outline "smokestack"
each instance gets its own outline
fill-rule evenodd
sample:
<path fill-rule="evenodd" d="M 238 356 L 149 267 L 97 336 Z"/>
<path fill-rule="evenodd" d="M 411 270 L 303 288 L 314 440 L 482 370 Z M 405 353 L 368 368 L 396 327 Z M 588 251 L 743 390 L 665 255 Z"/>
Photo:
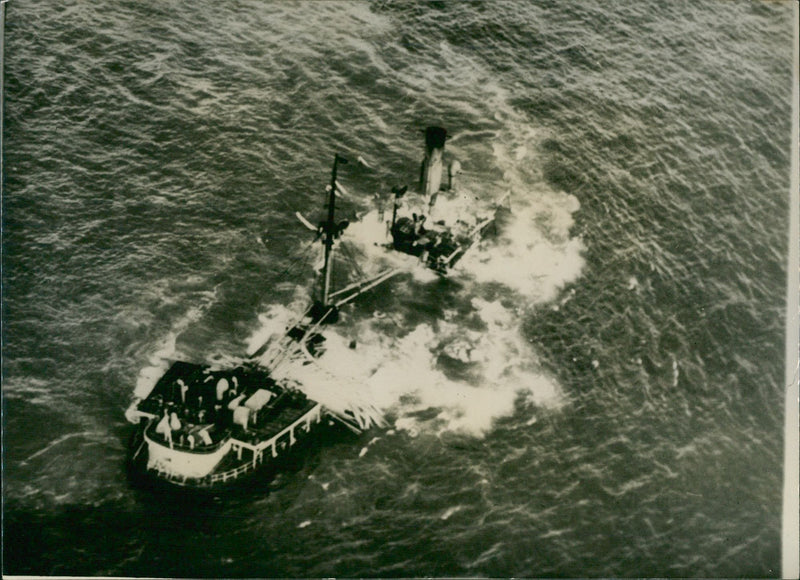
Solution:
<path fill-rule="evenodd" d="M 425 135 L 426 149 L 422 167 L 422 171 L 420 187 L 422 195 L 430 198 L 429 204 L 431 209 L 436 200 L 436 196 L 441 186 L 442 160 L 445 142 L 447 134 L 445 129 L 440 127 L 431 126 L 426 128 Z"/>

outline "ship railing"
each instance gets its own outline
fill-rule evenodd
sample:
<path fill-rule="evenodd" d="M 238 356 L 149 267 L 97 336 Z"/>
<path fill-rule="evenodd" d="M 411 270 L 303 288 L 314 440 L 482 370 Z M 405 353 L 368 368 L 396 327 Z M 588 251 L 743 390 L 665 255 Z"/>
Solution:
<path fill-rule="evenodd" d="M 321 405 L 317 403 L 310 411 L 266 441 L 255 446 L 236 439 L 230 439 L 231 449 L 236 451 L 240 460 L 242 449 L 247 449 L 253 451 L 253 459 L 235 468 L 218 473 L 208 475 L 195 479 L 164 469 L 160 464 L 154 468 L 162 478 L 180 483 L 187 483 L 189 479 L 193 479 L 195 485 L 205 486 L 234 479 L 254 469 L 266 460 L 264 450 L 270 449 L 272 458 L 278 457 L 278 447 L 282 445 L 293 446 L 296 442 L 295 429 L 299 427 L 305 427 L 306 433 L 310 432 L 312 423 L 319 423 L 322 419 Z M 280 441 L 283 437 L 285 440 L 288 433 L 288 440 Z M 145 429 L 145 437 L 150 440 L 148 436 Z"/>
<path fill-rule="evenodd" d="M 279 441 L 288 434 L 288 447 L 296 443 L 295 431 L 297 427 L 304 426 L 308 433 L 312 422 L 317 423 L 321 422 L 321 405 L 318 404 L 309 412 L 268 440 L 258 445 L 252 445 L 237 439 L 232 439 L 232 449 L 236 450 L 240 460 L 242 449 L 247 449 L 253 452 L 253 460 L 236 468 L 207 476 L 208 483 L 224 482 L 238 477 L 256 468 L 258 464 L 263 463 L 265 459 L 264 451 L 270 449 L 272 458 L 278 457 Z"/>
<path fill-rule="evenodd" d="M 221 473 L 208 476 L 208 483 L 226 482 L 224 481 L 235 479 L 255 468 L 254 464 L 249 462 L 238 467 Z"/>

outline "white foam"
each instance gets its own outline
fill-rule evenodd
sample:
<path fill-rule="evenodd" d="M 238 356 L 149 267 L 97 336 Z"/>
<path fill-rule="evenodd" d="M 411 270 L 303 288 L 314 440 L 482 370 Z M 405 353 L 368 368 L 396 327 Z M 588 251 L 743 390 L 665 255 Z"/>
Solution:
<path fill-rule="evenodd" d="M 557 407 L 564 401 L 559 386 L 536 368 L 534 354 L 519 334 L 516 320 L 498 303 L 475 300 L 476 311 L 487 324 L 486 331 L 466 333 L 457 323 L 419 324 L 402 336 L 391 336 L 376 327 L 384 319 L 370 319 L 354 325 L 346 332 L 340 326 L 326 329 L 326 352 L 313 364 L 294 363 L 280 368 L 276 375 L 293 382 L 311 398 L 340 413 L 350 408 L 373 409 L 396 417 L 395 428 L 412 435 L 450 431 L 479 435 L 488 431 L 497 418 L 512 415 L 518 397 L 540 406 Z M 439 364 L 439 356 L 447 351 L 449 344 L 459 341 L 472 353 L 469 360 L 475 380 L 471 381 L 449 377 Z M 276 319 L 265 317 L 265 322 L 271 324 Z M 357 347 L 351 348 L 355 336 Z"/>
<path fill-rule="evenodd" d="M 584 248 L 581 238 L 569 238 L 569 230 L 572 225 L 572 214 L 576 207 L 577 201 L 574 197 L 549 193 L 546 198 L 526 206 L 518 204 L 514 208 L 499 237 L 484 241 L 478 248 L 467 254 L 460 263 L 460 269 L 474 276 L 477 281 L 483 283 L 500 283 L 533 301 L 542 302 L 553 300 L 564 285 L 578 278 L 584 264 L 582 253 Z"/>

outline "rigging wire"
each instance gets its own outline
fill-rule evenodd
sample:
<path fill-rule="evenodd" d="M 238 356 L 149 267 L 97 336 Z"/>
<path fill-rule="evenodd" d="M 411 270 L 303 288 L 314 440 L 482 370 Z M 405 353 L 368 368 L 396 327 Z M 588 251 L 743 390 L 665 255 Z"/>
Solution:
<path fill-rule="evenodd" d="M 299 266 L 308 264 L 310 260 L 310 255 L 314 245 L 318 239 L 318 235 L 301 249 L 300 256 L 292 261 L 277 277 L 281 283 L 282 282 L 289 278 L 289 274 L 295 275 L 295 269 Z M 265 289 L 259 296 L 259 300 L 262 299 L 269 289 Z"/>
<path fill-rule="evenodd" d="M 301 250 L 301 254 L 300 258 L 295 260 L 280 274 L 279 274 L 278 278 L 282 278 L 287 275 L 295 269 L 298 265 L 303 264 L 307 264 L 309 260 L 308 256 L 313 246 L 318 240 L 320 236 L 316 236 L 314 239 L 307 243 L 305 247 Z"/>
<path fill-rule="evenodd" d="M 305 245 L 301 250 L 300 257 L 294 260 L 282 273 L 278 275 L 278 279 L 282 281 L 287 278 L 290 273 L 293 274 L 295 270 L 299 265 L 308 263 L 315 243 L 319 240 L 319 236 L 317 236 Z M 272 340 L 270 336 L 261 346 L 247 357 L 253 359 L 259 358 L 266 352 L 268 345 Z M 290 328 L 298 324 L 308 313 L 310 306 L 297 319 L 297 320 L 287 327 Z M 259 297 L 259 302 L 266 294 L 267 290 L 264 290 Z"/>
<path fill-rule="evenodd" d="M 368 278 L 363 270 L 358 264 L 353 255 L 351 250 L 347 244 L 341 243 L 340 244 L 341 251 L 349 261 L 351 266 L 357 273 L 360 278 Z"/>

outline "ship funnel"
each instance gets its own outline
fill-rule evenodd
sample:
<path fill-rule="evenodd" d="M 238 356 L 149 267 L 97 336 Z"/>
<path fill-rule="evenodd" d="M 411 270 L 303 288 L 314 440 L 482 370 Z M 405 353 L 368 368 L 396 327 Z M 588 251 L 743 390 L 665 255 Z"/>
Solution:
<path fill-rule="evenodd" d="M 426 145 L 425 156 L 422 165 L 420 188 L 422 195 L 429 197 L 429 204 L 432 208 L 436 200 L 436 196 L 441 186 L 442 160 L 445 142 L 447 135 L 446 130 L 440 127 L 430 126 L 425 129 L 425 139 Z"/>

